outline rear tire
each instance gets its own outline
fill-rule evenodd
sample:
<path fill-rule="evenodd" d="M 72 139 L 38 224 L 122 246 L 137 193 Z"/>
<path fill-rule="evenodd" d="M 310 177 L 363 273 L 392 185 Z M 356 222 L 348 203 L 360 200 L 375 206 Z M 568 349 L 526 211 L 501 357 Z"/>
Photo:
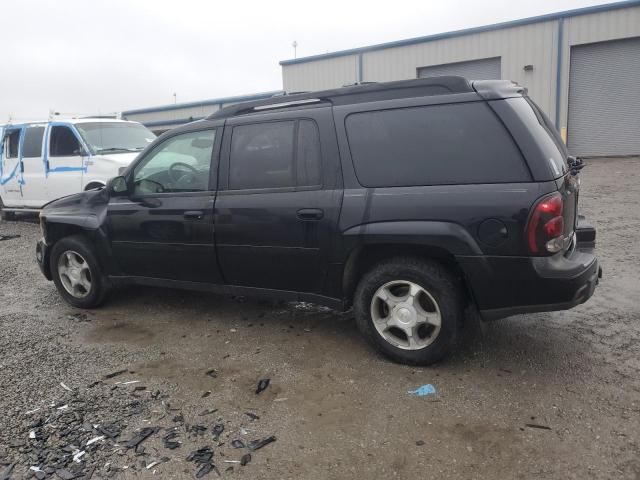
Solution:
<path fill-rule="evenodd" d="M 65 301 L 74 307 L 90 309 L 99 306 L 106 298 L 110 290 L 108 280 L 102 272 L 88 241 L 82 235 L 75 235 L 59 239 L 52 248 L 50 259 L 50 269 L 56 288 Z"/>
<path fill-rule="evenodd" d="M 452 348 L 456 340 L 458 329 L 462 322 L 464 313 L 463 297 L 457 281 L 446 268 L 437 262 L 408 257 L 391 259 L 374 267 L 363 276 L 355 292 L 354 309 L 358 327 L 371 344 L 388 357 L 396 362 L 413 365 L 429 365 L 441 360 Z"/>

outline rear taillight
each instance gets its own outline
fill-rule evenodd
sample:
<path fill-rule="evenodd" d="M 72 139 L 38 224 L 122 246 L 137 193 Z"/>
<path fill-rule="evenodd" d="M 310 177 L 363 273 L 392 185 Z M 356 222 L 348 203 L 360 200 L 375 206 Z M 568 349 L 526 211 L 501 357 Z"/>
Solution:
<path fill-rule="evenodd" d="M 535 205 L 529 219 L 527 227 L 527 239 L 529 251 L 534 254 L 556 253 L 567 245 L 567 239 L 564 235 L 563 198 L 561 194 L 557 192 L 541 198 Z"/>

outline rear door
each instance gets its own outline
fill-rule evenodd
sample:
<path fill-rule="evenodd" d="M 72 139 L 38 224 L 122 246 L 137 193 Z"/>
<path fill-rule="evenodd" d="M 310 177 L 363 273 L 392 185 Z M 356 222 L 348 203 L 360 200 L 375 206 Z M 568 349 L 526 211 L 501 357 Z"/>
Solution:
<path fill-rule="evenodd" d="M 46 174 L 43 159 L 44 134 L 46 128 L 46 124 L 31 124 L 24 128 L 21 154 L 22 160 L 23 183 L 22 187 L 23 203 L 25 207 L 29 207 L 38 208 L 47 203 L 47 197 Z"/>
<path fill-rule="evenodd" d="M 19 207 L 23 206 L 22 191 L 23 176 L 22 171 L 22 163 L 20 157 L 20 145 L 23 127 L 19 126 L 8 126 L 4 128 L 2 135 L 2 141 L 0 145 L 0 195 L 5 206 L 14 206 Z"/>
<path fill-rule="evenodd" d="M 220 276 L 215 257 L 213 211 L 216 194 L 217 153 L 219 148 L 218 128 L 209 128 L 177 133 L 166 138 L 145 154 L 129 174 L 130 192 L 129 197 L 114 197 L 110 199 L 108 211 L 110 237 L 113 255 L 121 274 L 129 276 L 212 283 L 220 283 Z"/>
<path fill-rule="evenodd" d="M 342 194 L 335 137 L 330 107 L 320 107 L 301 111 L 229 119 L 225 129 L 220 178 L 221 190 L 217 197 L 215 213 L 216 240 L 219 262 L 226 282 L 233 285 L 313 293 L 321 292 L 329 261 L 329 253 L 335 232 Z"/>

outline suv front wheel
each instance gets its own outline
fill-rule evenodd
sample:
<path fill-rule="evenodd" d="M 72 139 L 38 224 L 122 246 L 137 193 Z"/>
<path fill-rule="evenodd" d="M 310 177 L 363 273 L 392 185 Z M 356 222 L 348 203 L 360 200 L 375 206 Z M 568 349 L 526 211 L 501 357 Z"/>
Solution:
<path fill-rule="evenodd" d="M 68 304 L 80 308 L 94 308 L 102 303 L 108 292 L 108 281 L 101 272 L 97 260 L 86 239 L 80 234 L 59 239 L 53 246 L 50 259 L 50 268 L 55 285 L 58 291 Z"/>
<path fill-rule="evenodd" d="M 364 275 L 357 288 L 354 300 L 354 308 L 358 327 L 371 343 L 390 358 L 401 363 L 417 365 L 427 365 L 436 362 L 445 356 L 455 342 L 457 331 L 463 317 L 462 297 L 456 281 L 445 267 L 437 263 L 414 258 L 397 258 L 378 265 Z"/>

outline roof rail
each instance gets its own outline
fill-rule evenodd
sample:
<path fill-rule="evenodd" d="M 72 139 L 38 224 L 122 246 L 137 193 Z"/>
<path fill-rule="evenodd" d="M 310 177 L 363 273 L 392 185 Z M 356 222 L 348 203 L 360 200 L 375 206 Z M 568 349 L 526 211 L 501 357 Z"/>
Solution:
<path fill-rule="evenodd" d="M 283 95 L 278 97 L 232 105 L 219 110 L 210 115 L 208 119 L 226 118 L 249 113 L 323 102 L 339 105 L 358 103 L 396 98 L 403 98 L 460 93 L 470 93 L 474 92 L 470 83 L 466 78 L 458 76 L 442 76 L 389 82 L 363 82 L 349 86 L 328 90 Z"/>

